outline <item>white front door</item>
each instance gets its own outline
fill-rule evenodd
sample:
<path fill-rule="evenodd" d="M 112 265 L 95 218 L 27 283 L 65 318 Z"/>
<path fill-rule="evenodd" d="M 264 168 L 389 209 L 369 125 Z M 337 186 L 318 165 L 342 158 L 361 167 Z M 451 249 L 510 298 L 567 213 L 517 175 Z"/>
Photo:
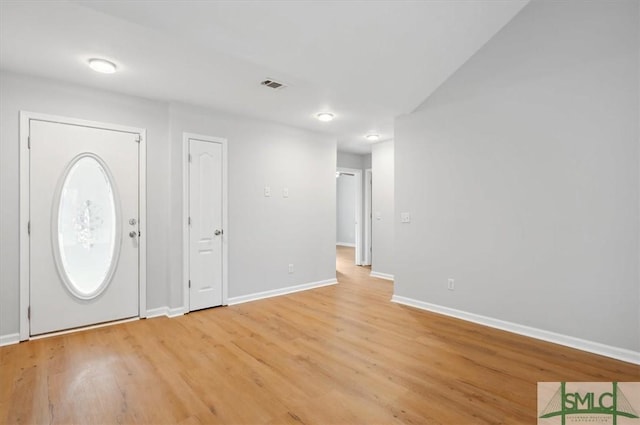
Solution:
<path fill-rule="evenodd" d="M 222 305 L 223 301 L 223 263 L 222 259 L 223 225 L 222 191 L 223 187 L 223 149 L 221 143 L 189 139 L 189 275 L 189 311 Z"/>
<path fill-rule="evenodd" d="M 139 134 L 44 121 L 30 120 L 29 128 L 30 146 L 30 334 L 34 335 L 132 317 L 139 315 L 139 172 Z"/>

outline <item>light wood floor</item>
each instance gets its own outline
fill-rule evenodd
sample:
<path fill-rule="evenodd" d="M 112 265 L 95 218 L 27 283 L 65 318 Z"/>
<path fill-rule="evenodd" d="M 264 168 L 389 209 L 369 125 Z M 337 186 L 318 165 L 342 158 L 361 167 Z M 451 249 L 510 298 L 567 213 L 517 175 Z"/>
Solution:
<path fill-rule="evenodd" d="M 352 266 L 353 249 L 339 247 L 338 252 L 338 285 L 230 307 L 205 310 L 174 319 L 156 318 L 27 342 L 0 348 L 0 423 L 111 423 L 342 424 L 536 424 L 536 381 L 637 381 L 640 377 L 640 367 L 391 303 L 392 282 L 367 277 L 370 269 Z"/>

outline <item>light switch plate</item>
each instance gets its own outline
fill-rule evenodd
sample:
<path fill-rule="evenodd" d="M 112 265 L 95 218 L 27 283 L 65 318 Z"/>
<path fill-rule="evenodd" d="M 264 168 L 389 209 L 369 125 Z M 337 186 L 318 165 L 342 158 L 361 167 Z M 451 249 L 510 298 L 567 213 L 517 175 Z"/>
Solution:
<path fill-rule="evenodd" d="M 411 221 L 411 216 L 409 212 L 404 212 L 402 213 L 401 214 L 401 223 L 410 223 Z"/>
<path fill-rule="evenodd" d="M 270 197 L 271 195 L 271 191 L 269 186 L 265 186 L 264 189 L 264 196 L 266 197 Z"/>
<path fill-rule="evenodd" d="M 284 189 L 283 187 L 283 196 L 284 198 L 288 198 L 289 196 L 289 188 L 285 187 Z"/>

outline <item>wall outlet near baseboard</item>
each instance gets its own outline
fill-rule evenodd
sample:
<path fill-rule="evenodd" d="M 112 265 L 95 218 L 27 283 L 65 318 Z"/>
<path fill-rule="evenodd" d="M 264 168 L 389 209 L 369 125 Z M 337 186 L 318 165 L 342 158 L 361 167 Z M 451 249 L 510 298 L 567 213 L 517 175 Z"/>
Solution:
<path fill-rule="evenodd" d="M 447 288 L 452 291 L 456 288 L 454 288 L 455 280 L 453 278 L 449 278 L 447 284 Z"/>
<path fill-rule="evenodd" d="M 290 274 L 294 273 L 294 266 L 293 264 L 289 264 L 288 267 L 288 273 Z"/>

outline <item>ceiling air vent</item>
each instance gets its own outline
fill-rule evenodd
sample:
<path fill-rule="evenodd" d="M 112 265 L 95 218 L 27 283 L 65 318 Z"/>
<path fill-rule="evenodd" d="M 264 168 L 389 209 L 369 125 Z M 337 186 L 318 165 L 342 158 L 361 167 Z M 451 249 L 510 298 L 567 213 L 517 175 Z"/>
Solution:
<path fill-rule="evenodd" d="M 286 87 L 286 85 L 282 83 L 276 82 L 277 81 L 267 79 L 261 82 L 261 85 L 274 89 L 281 89 Z"/>

